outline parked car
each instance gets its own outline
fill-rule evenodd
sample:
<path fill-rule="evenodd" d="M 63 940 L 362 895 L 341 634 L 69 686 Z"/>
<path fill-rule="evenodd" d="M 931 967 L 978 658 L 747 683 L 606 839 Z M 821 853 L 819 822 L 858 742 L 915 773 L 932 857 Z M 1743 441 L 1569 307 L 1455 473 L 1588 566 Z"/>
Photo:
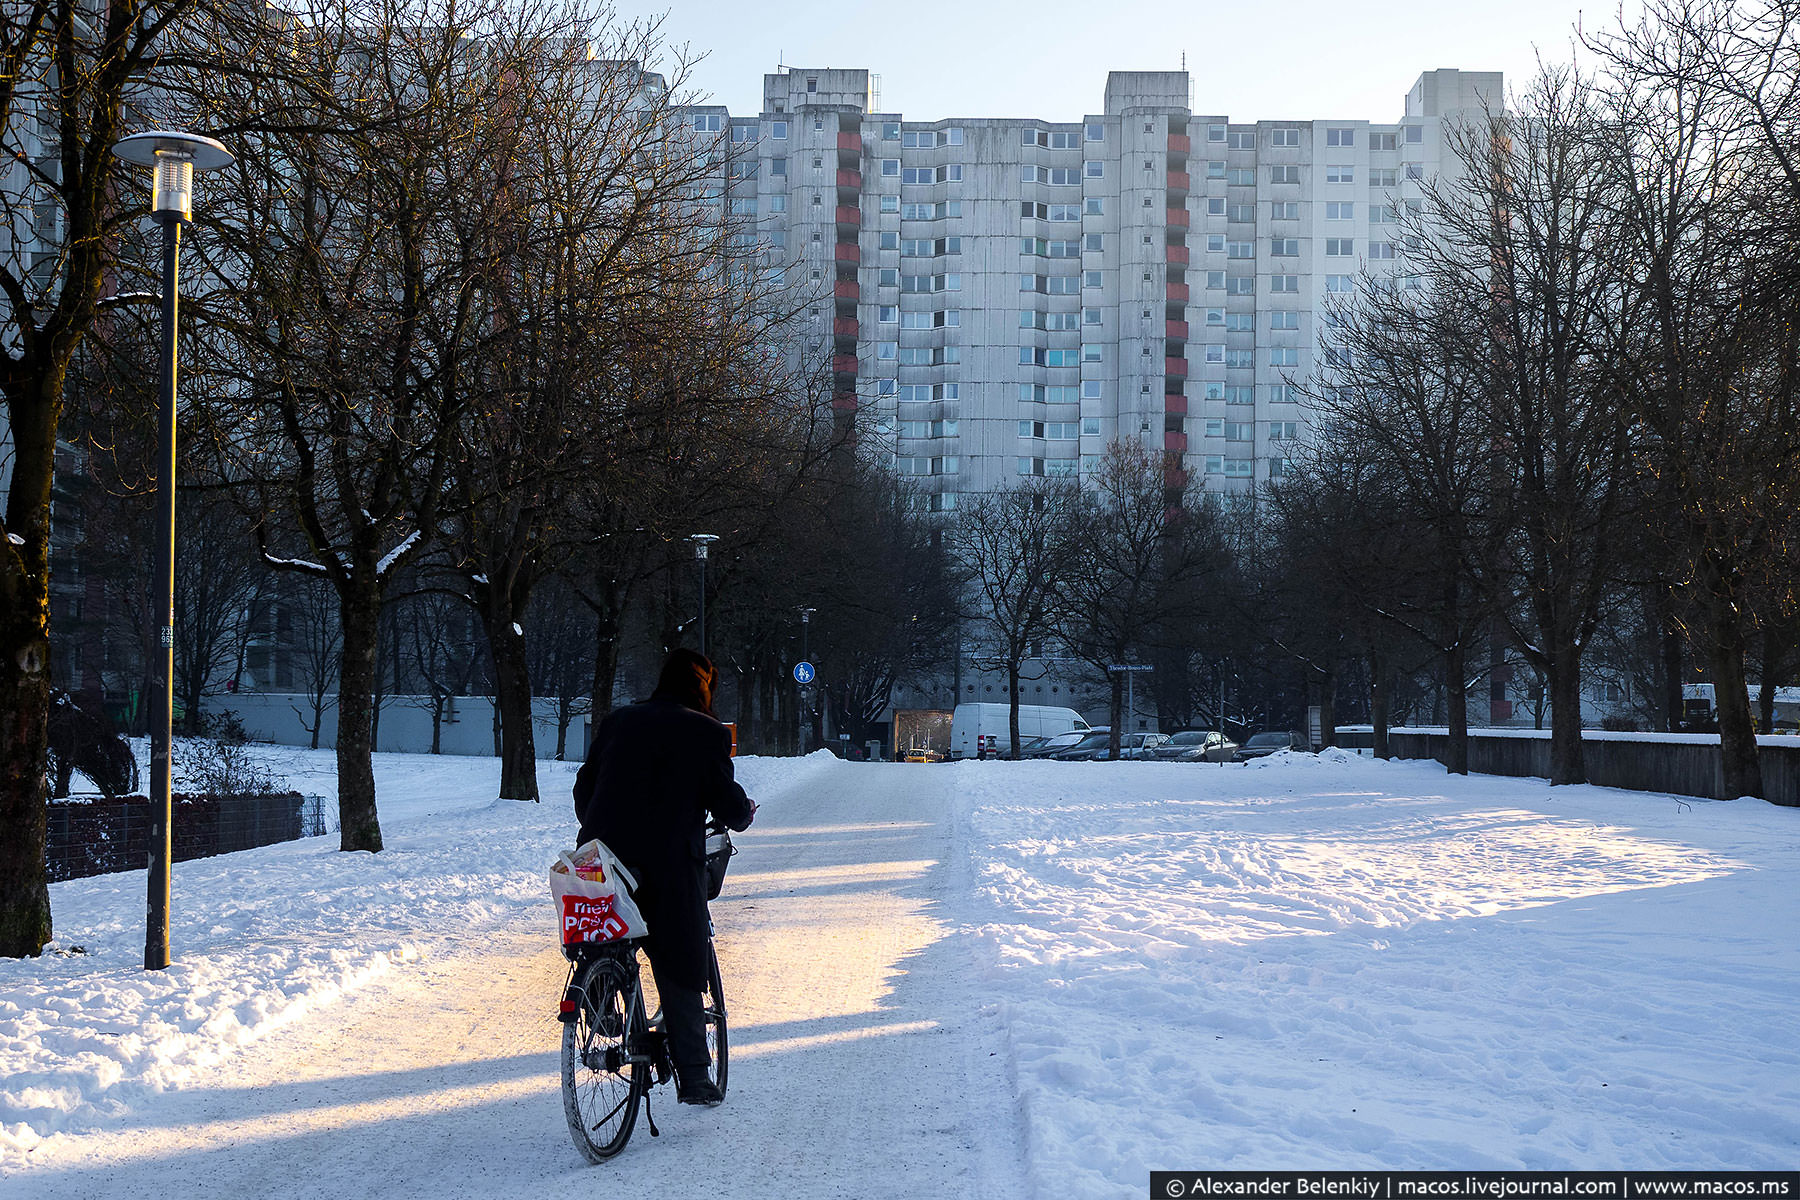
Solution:
<path fill-rule="evenodd" d="M 1073 746 L 1051 756 L 1060 761 L 1106 761 L 1111 758 L 1110 739 L 1110 728 L 1097 728 Z M 1123 736 L 1120 755 L 1121 760 L 1150 757 L 1150 753 L 1164 739 L 1164 735 L 1157 733 L 1140 733 Z"/>
<path fill-rule="evenodd" d="M 1286 750 L 1310 752 L 1310 743 L 1305 734 L 1295 731 L 1265 731 L 1254 735 L 1233 754 L 1231 762 L 1244 762 Z"/>
<path fill-rule="evenodd" d="M 1020 758 L 1026 759 L 1054 757 L 1058 752 L 1072 748 L 1090 734 L 1091 730 L 1079 729 L 1042 737 L 1029 742 L 1022 748 Z"/>
<path fill-rule="evenodd" d="M 1240 746 L 1218 731 L 1190 730 L 1175 733 L 1154 749 L 1154 758 L 1164 761 L 1188 761 L 1229 762 Z"/>
<path fill-rule="evenodd" d="M 959 703 L 953 711 L 948 754 L 951 759 L 1000 758 L 1008 757 L 1011 749 L 1010 707 L 1007 703 Z M 1019 734 L 1021 742 L 1033 737 L 1050 736 L 1072 730 L 1086 730 L 1086 721 L 1071 708 L 1022 704 L 1019 709 Z"/>

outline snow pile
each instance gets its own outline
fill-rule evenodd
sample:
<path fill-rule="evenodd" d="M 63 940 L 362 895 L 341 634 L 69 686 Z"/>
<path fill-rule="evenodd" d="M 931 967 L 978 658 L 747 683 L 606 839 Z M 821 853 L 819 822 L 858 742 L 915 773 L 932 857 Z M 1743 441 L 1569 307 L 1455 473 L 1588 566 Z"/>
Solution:
<path fill-rule="evenodd" d="M 1794 943 L 1800 814 L 1759 803 L 1731 806 L 1588 788 L 1551 790 L 1539 780 L 1451 779 L 1435 764 L 1389 764 L 1347 755 L 1277 755 L 1245 768 L 1196 764 L 1103 764 L 1078 774 L 1028 762 L 1006 771 L 967 769 L 960 780 L 977 891 L 966 916 L 990 963 L 985 987 L 1003 1003 L 1038 1194 L 1099 1197 L 1137 1194 L 1151 1168 L 1317 1168 L 1790 1167 L 1800 1149 L 1800 1063 L 1782 984 L 1800 971 Z"/>

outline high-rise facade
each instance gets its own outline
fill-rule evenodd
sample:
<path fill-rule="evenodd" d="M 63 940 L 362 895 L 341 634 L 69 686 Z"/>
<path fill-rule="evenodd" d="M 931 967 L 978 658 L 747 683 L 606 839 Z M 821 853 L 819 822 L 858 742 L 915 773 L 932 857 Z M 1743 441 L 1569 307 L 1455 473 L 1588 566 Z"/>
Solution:
<path fill-rule="evenodd" d="M 1348 119 L 1245 122 L 1192 112 L 1187 72 L 1112 72 L 1100 112 L 1075 123 L 966 117 L 919 122 L 872 110 L 866 70 L 789 70 L 765 77 L 763 111 L 752 118 L 709 106 L 687 110 L 695 131 L 722 139 L 718 200 L 811 304 L 812 352 L 830 354 L 835 406 L 942 510 L 954 510 L 957 496 L 1037 475 L 1083 475 L 1115 438 L 1161 451 L 1171 487 L 1197 476 L 1205 490 L 1230 498 L 1285 472 L 1288 447 L 1307 421 L 1295 384 L 1318 371 L 1323 298 L 1351 287 L 1362 269 L 1391 273 L 1399 262 L 1403 209 L 1421 202 L 1420 184 L 1449 165 L 1448 126 L 1503 102 L 1502 75 L 1437 69 L 1420 77 L 1395 123 Z"/>

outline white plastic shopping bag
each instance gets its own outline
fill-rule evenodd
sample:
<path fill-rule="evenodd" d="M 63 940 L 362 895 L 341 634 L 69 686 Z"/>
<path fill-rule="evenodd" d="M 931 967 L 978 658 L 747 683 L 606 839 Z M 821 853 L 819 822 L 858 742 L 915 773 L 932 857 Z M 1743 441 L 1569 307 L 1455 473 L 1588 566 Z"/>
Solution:
<path fill-rule="evenodd" d="M 603 943 L 646 936 L 648 926 L 630 894 L 638 882 L 603 842 L 593 839 L 572 852 L 564 851 L 550 869 L 551 889 L 560 924 L 562 944 Z"/>

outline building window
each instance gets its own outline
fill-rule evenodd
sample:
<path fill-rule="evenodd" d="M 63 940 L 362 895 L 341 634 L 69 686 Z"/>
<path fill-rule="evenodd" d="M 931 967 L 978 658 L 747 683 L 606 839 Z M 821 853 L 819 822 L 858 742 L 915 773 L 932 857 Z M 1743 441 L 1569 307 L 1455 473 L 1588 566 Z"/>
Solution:
<path fill-rule="evenodd" d="M 1103 123 L 1091 122 L 1085 125 L 1085 137 L 1088 142 L 1104 142 L 1105 128 Z"/>
<path fill-rule="evenodd" d="M 1370 134 L 1370 150 L 1380 152 L 1391 152 L 1397 149 L 1395 132 L 1372 132 Z"/>
<path fill-rule="evenodd" d="M 1417 144 L 1422 143 L 1422 135 L 1423 131 L 1422 126 L 1412 125 L 1404 127 L 1405 141 L 1410 144 Z"/>
<path fill-rule="evenodd" d="M 1396 255 L 1396 249 L 1394 243 L 1382 241 L 1371 241 L 1368 246 L 1368 258 L 1373 259 L 1394 259 Z"/>
<path fill-rule="evenodd" d="M 1278 237 L 1271 240 L 1271 254 L 1275 257 L 1297 257 L 1299 253 L 1299 238 L 1282 238 Z"/>
<path fill-rule="evenodd" d="M 1080 386 L 1080 398 L 1097 400 L 1102 398 L 1102 381 L 1096 380 L 1083 380 Z"/>
<path fill-rule="evenodd" d="M 1398 186 L 1398 173 L 1396 168 L 1372 168 L 1370 172 L 1370 189 L 1390 189 Z"/>
<path fill-rule="evenodd" d="M 1349 275 L 1326 275 L 1326 292 L 1331 293 L 1350 293 L 1354 288 L 1354 278 Z"/>
<path fill-rule="evenodd" d="M 806 89 L 808 93 L 816 93 L 818 90 L 818 82 L 816 78 L 808 78 Z"/>
<path fill-rule="evenodd" d="M 1084 174 L 1089 178 L 1100 178 L 1104 176 L 1104 163 L 1099 160 L 1088 160 L 1084 165 Z"/>
<path fill-rule="evenodd" d="M 1299 220 L 1299 203 L 1294 201 L 1278 201 L 1270 203 L 1271 220 Z"/>
<path fill-rule="evenodd" d="M 1325 206 L 1327 220 L 1355 220 L 1355 203 L 1349 202 L 1328 201 Z"/>
<path fill-rule="evenodd" d="M 898 213 L 900 209 L 900 203 L 898 195 L 888 194 L 879 197 L 879 212 L 886 214 Z"/>
<path fill-rule="evenodd" d="M 1328 147 L 1353 147 L 1355 143 L 1353 128 L 1327 128 L 1326 143 Z"/>
<path fill-rule="evenodd" d="M 1251 295 L 1255 293 L 1255 276 L 1233 276 L 1228 281 L 1227 293 L 1231 295 Z"/>
<path fill-rule="evenodd" d="M 880 164 L 880 175 L 887 177 L 894 177 L 900 175 L 900 159 L 881 159 Z"/>
<path fill-rule="evenodd" d="M 1271 347 L 1269 351 L 1269 365 L 1273 367 L 1290 367 L 1298 365 L 1298 351 L 1296 347 Z"/>
<path fill-rule="evenodd" d="M 1251 132 L 1236 132 L 1229 135 L 1228 143 L 1230 150 L 1255 150 L 1255 134 Z"/>
<path fill-rule="evenodd" d="M 1354 182 L 1354 166 L 1350 164 L 1327 164 L 1325 183 L 1349 184 Z"/>
<path fill-rule="evenodd" d="M 1275 184 L 1298 184 L 1300 181 L 1298 165 L 1290 164 L 1270 166 L 1270 183 Z"/>
<path fill-rule="evenodd" d="M 1104 215 L 1104 203 L 1102 197 L 1090 197 L 1085 199 L 1083 209 L 1084 215 L 1097 216 Z"/>
<path fill-rule="evenodd" d="M 770 166 L 770 176 L 781 177 L 787 176 L 787 159 L 784 157 L 776 157 L 771 159 Z"/>
<path fill-rule="evenodd" d="M 1270 291 L 1276 293 L 1297 293 L 1299 289 L 1299 275 L 1272 275 Z"/>
<path fill-rule="evenodd" d="M 1277 421 L 1269 423 L 1269 440 L 1274 441 L 1292 441 L 1297 439 L 1298 433 L 1298 423 L 1293 421 Z"/>
<path fill-rule="evenodd" d="M 1354 239 L 1348 238 L 1331 238 L 1326 240 L 1326 256 L 1350 256 L 1354 254 Z"/>
<path fill-rule="evenodd" d="M 1222 160 L 1207 161 L 1206 168 L 1206 177 L 1210 179 L 1223 179 L 1226 175 L 1226 163 Z"/>
<path fill-rule="evenodd" d="M 1208 132 L 1207 141 L 1217 143 L 1222 143 L 1226 141 L 1228 128 L 1224 125 L 1216 124 L 1208 126 Z"/>
<path fill-rule="evenodd" d="M 1286 384 L 1276 384 L 1269 387 L 1269 402 L 1274 403 L 1299 403 L 1300 397 L 1296 385 Z"/>
<path fill-rule="evenodd" d="M 723 117 L 718 114 L 695 114 L 692 119 L 692 127 L 695 132 L 716 133 L 723 131 Z"/>
<path fill-rule="evenodd" d="M 1277 147 L 1298 147 L 1300 143 L 1300 130 L 1296 128 L 1278 128 L 1271 131 L 1271 145 Z"/>

